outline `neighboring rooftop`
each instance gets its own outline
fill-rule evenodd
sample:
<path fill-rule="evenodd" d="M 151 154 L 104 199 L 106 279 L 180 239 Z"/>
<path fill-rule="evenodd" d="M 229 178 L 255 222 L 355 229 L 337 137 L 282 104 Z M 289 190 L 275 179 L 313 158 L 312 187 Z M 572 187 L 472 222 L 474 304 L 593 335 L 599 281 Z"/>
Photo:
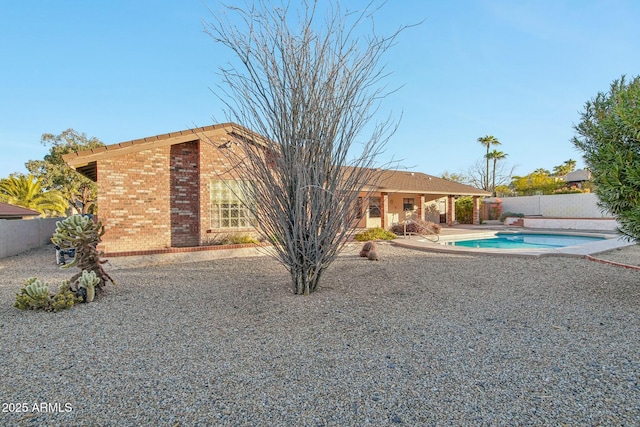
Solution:
<path fill-rule="evenodd" d="M 590 171 L 586 169 L 581 169 L 571 172 L 563 177 L 564 181 L 568 183 L 589 181 L 592 179 L 592 175 Z"/>
<path fill-rule="evenodd" d="M 34 210 L 28 209 L 18 206 L 6 203 L 0 202 L 0 219 L 22 219 L 26 217 L 30 217 L 39 216 L 40 212 Z"/>

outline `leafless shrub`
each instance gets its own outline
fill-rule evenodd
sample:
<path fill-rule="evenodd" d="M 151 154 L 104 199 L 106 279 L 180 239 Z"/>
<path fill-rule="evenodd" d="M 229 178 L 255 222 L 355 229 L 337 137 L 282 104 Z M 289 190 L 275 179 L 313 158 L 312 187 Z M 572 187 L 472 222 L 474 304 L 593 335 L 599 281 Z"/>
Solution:
<path fill-rule="evenodd" d="M 379 63 L 382 55 L 390 48 L 402 28 L 390 36 L 378 36 L 374 30 L 372 17 L 376 10 L 370 5 L 360 12 L 344 11 L 338 3 L 330 2 L 325 17 L 317 1 L 306 1 L 295 11 L 289 3 L 275 4 L 266 0 L 258 0 L 246 9 L 228 6 L 220 13 L 213 13 L 214 21 L 204 27 L 214 40 L 231 50 L 239 62 L 220 68 L 222 82 L 218 96 L 225 105 L 229 119 L 262 136 L 257 138 L 240 138 L 244 143 L 241 150 L 222 150 L 235 164 L 233 173 L 243 177 L 242 197 L 255 218 L 255 226 L 274 243 L 276 258 L 290 270 L 295 294 L 308 294 L 316 289 L 323 273 L 340 251 L 357 222 L 357 197 L 375 188 L 377 175 L 375 159 L 397 126 L 389 119 L 368 127 L 387 92 L 383 82 L 387 73 Z M 371 29 L 363 32 L 361 26 L 371 21 Z M 362 138 L 366 129 L 370 136 Z"/>

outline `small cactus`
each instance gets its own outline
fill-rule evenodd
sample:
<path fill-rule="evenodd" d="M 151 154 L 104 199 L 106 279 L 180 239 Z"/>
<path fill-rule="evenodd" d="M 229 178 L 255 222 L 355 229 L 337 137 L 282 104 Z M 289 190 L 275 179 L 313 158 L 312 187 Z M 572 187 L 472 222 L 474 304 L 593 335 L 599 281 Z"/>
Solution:
<path fill-rule="evenodd" d="M 43 283 L 35 277 L 30 277 L 27 281 L 24 286 L 25 291 L 27 295 L 34 299 L 43 298 L 49 295 L 49 289 L 47 283 Z"/>
<path fill-rule="evenodd" d="M 16 300 L 14 307 L 23 310 L 31 310 L 42 309 L 46 311 L 57 311 L 71 307 L 79 300 L 69 289 L 68 282 L 63 282 L 57 295 L 49 291 L 49 284 L 43 283 L 38 279 L 34 277 L 28 279 L 23 286 L 20 293 L 16 294 Z"/>
<path fill-rule="evenodd" d="M 78 280 L 79 287 L 86 289 L 86 302 L 93 302 L 95 295 L 95 286 L 100 283 L 100 278 L 96 275 L 95 271 L 91 271 L 83 270 L 81 275 Z"/>

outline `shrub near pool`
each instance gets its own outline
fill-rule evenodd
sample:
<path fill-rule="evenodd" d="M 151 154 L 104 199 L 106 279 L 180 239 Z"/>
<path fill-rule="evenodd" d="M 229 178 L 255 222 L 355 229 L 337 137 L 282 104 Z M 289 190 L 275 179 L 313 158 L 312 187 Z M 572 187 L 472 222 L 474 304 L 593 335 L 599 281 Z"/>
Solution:
<path fill-rule="evenodd" d="M 368 229 L 362 232 L 358 233 L 354 236 L 355 240 L 362 242 L 362 241 L 379 240 L 392 240 L 398 237 L 395 234 L 380 227 L 375 227 L 377 228 Z"/>

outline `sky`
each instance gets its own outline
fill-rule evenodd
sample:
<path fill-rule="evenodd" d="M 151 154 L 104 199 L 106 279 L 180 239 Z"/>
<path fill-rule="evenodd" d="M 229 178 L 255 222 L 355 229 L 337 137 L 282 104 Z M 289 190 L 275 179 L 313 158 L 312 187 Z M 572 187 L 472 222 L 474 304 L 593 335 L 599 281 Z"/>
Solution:
<path fill-rule="evenodd" d="M 379 120 L 391 115 L 401 122 L 381 157 L 381 163 L 394 159 L 400 167 L 435 175 L 464 172 L 484 157 L 485 149 L 476 139 L 493 134 L 502 144 L 496 148 L 508 155 L 503 164 L 519 176 L 540 168 L 550 169 L 572 158 L 582 167 L 582 156 L 569 141 L 586 102 L 608 89 L 613 79 L 640 74 L 640 2 L 635 0 L 453 0 L 388 0 L 377 14 L 376 27 L 380 33 L 390 33 L 402 26 L 423 22 L 400 33 L 396 44 L 383 59 L 390 74 L 387 84 L 398 89 L 382 101 Z M 0 179 L 14 172 L 26 173 L 25 162 L 43 158 L 49 149 L 40 142 L 43 133 L 59 134 L 69 127 L 109 144 L 228 121 L 216 94 L 220 80 L 217 69 L 232 60 L 231 54 L 204 32 L 202 21 L 211 21 L 217 2 L 196 0 L 0 0 Z M 366 2 L 355 0 L 342 0 L 342 4 L 353 9 Z"/>

